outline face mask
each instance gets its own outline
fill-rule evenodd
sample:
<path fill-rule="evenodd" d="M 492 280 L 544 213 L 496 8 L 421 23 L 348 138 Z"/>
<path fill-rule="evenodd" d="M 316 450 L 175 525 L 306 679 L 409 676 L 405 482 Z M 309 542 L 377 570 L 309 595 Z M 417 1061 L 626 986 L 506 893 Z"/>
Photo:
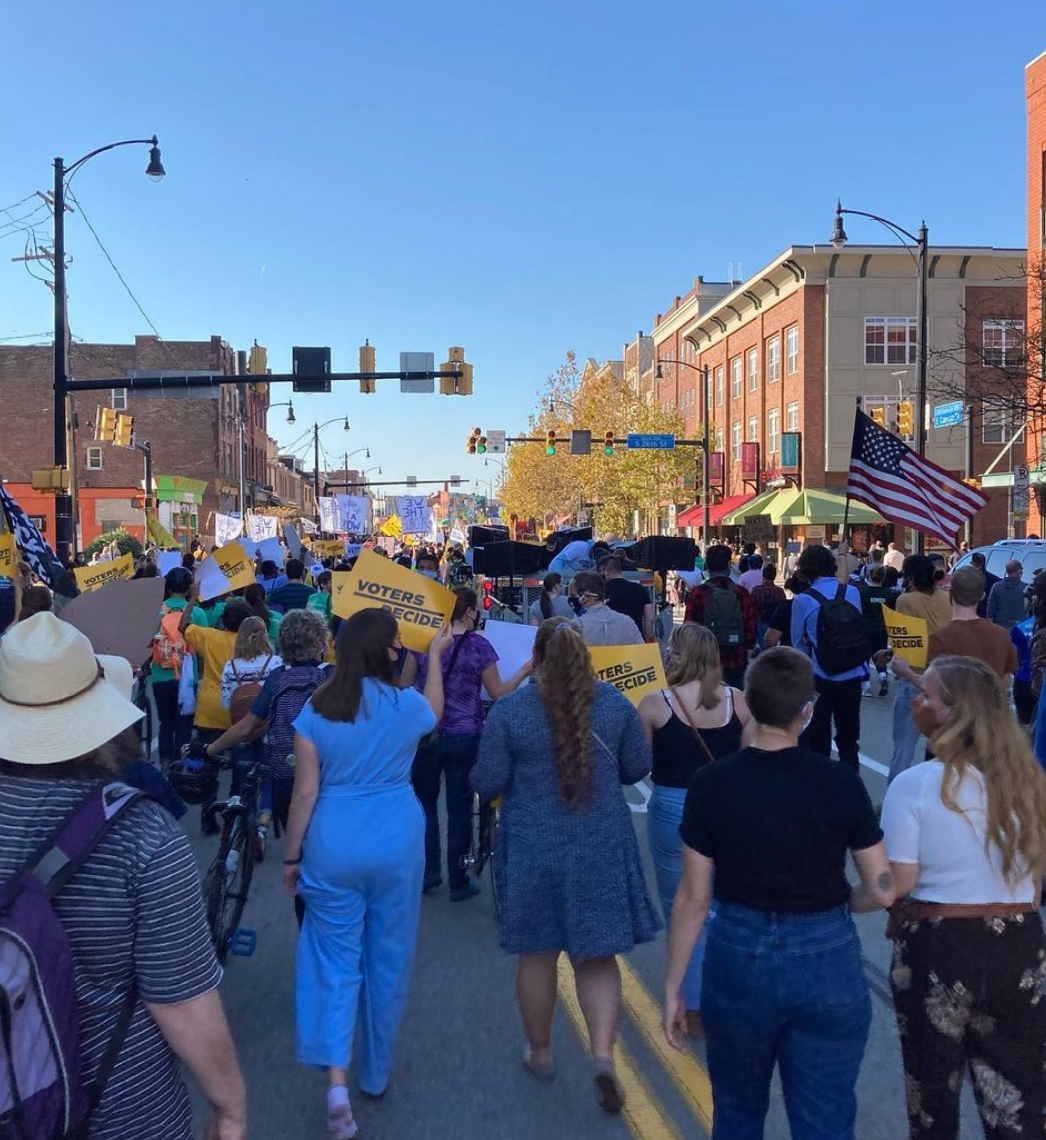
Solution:
<path fill-rule="evenodd" d="M 438 575 L 436 571 L 426 569 L 416 571 L 423 576 L 432 580 L 438 580 Z"/>

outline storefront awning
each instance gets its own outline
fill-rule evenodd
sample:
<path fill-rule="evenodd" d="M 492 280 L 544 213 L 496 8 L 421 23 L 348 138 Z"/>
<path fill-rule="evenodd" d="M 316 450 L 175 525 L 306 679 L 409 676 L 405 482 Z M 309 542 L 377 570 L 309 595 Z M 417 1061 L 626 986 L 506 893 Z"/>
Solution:
<path fill-rule="evenodd" d="M 207 488 L 207 481 L 178 476 L 166 475 L 156 475 L 154 479 L 157 500 L 171 502 L 201 504 Z"/>
<path fill-rule="evenodd" d="M 747 494 L 728 496 L 720 502 L 711 505 L 709 514 L 710 526 L 724 525 L 724 517 L 755 498 L 751 493 Z M 702 504 L 697 504 L 678 514 L 675 525 L 682 527 L 703 526 L 703 508 Z"/>
<path fill-rule="evenodd" d="M 846 498 L 843 492 L 820 489 L 810 489 L 800 493 L 788 510 L 781 515 L 780 522 L 784 525 L 805 525 L 842 524 L 846 512 Z M 886 520 L 875 510 L 856 500 L 851 500 L 848 518 L 850 524 L 883 524 Z"/>
<path fill-rule="evenodd" d="M 739 526 L 743 524 L 746 517 L 766 513 L 765 508 L 777 495 L 776 489 L 745 497 L 744 501 L 723 516 L 722 525 L 727 526 Z"/>

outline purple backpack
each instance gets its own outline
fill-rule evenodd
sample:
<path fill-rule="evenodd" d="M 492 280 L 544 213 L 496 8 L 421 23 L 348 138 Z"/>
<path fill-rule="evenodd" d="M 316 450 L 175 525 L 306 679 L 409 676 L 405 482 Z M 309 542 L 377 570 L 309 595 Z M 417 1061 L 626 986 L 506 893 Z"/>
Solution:
<path fill-rule="evenodd" d="M 52 900 L 79 870 L 120 813 L 143 795 L 140 791 L 118 782 L 90 790 L 46 842 L 35 850 L 18 873 L 0 887 L 0 1136 L 14 1140 L 58 1140 L 85 1135 L 90 1116 L 114 1067 L 135 1009 L 136 991 L 128 992 L 92 1088 L 83 1082 L 74 964 L 69 938 L 52 905 Z"/>

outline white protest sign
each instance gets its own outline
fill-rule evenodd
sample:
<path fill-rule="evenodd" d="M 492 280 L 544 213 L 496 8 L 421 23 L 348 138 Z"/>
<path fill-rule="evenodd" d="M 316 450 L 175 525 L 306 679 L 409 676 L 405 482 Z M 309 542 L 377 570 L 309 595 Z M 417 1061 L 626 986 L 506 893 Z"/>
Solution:
<path fill-rule="evenodd" d="M 249 558 L 253 560 L 256 556 L 260 543 L 242 537 L 238 540 L 240 545 Z"/>
<path fill-rule="evenodd" d="M 367 529 L 369 509 L 369 498 L 364 496 L 340 494 L 335 496 L 337 511 L 338 532 L 350 534 L 364 534 Z"/>
<path fill-rule="evenodd" d="M 463 544 L 467 541 L 467 537 L 464 531 L 459 527 L 456 526 L 450 530 L 450 541 Z"/>
<path fill-rule="evenodd" d="M 284 549 L 277 538 L 274 536 L 265 539 L 258 543 L 256 554 L 261 556 L 262 560 L 270 560 L 276 563 L 277 566 L 282 568 L 284 560 Z"/>
<path fill-rule="evenodd" d="M 206 601 L 226 593 L 231 589 L 230 582 L 212 556 L 203 561 L 197 568 L 195 577 L 200 599 Z"/>
<path fill-rule="evenodd" d="M 163 578 L 171 570 L 181 566 L 183 554 L 179 551 L 159 551 L 157 558 L 159 574 Z"/>
<path fill-rule="evenodd" d="M 278 521 L 275 516 L 269 516 L 253 514 L 248 518 L 247 535 L 253 542 L 260 542 L 270 538 L 276 538 Z"/>
<path fill-rule="evenodd" d="M 239 537 L 242 533 L 243 526 L 242 519 L 220 513 L 215 513 L 215 543 L 219 548 Z"/>
<path fill-rule="evenodd" d="M 398 507 L 397 512 L 401 521 L 403 535 L 428 535 L 433 530 L 434 512 L 428 504 L 425 496 L 396 496 Z"/>
<path fill-rule="evenodd" d="M 310 519 L 309 519 L 303 517 L 299 520 L 302 532 L 308 535 L 313 535 L 317 533 L 317 524 Z"/>
<path fill-rule="evenodd" d="M 334 496 L 325 497 L 321 496 L 318 500 L 319 508 L 319 529 L 324 532 L 333 533 L 337 531 L 337 504 Z"/>
<path fill-rule="evenodd" d="M 510 680 L 524 663 L 532 659 L 534 642 L 538 628 L 530 625 L 488 620 L 479 634 L 491 643 L 498 655 L 497 666 L 500 678 L 504 682 Z M 491 699 L 484 687 L 483 694 L 485 699 Z"/>

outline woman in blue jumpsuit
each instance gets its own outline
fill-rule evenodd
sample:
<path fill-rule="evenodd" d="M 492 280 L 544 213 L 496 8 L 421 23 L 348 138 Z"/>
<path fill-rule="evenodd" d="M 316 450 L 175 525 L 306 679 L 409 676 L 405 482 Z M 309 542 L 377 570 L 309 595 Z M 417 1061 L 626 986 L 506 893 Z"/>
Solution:
<path fill-rule="evenodd" d="M 360 1031 L 359 1086 L 366 1094 L 381 1095 L 386 1089 L 393 1061 L 396 1036 L 409 984 L 418 925 L 424 864 L 424 816 L 410 785 L 411 766 L 419 740 L 434 729 L 444 709 L 440 656 L 450 643 L 449 631 L 442 630 L 429 649 L 436 666 L 429 669 L 424 695 L 396 686 L 395 669 L 401 647 L 396 620 L 384 610 L 370 609 L 353 615 L 339 628 L 337 666 L 330 680 L 318 689 L 295 722 L 295 783 L 287 830 L 284 881 L 289 894 L 299 893 L 307 904 L 297 955 L 297 1052 L 300 1062 L 328 1069 L 328 1126 L 333 1140 L 350 1140 L 357 1134 L 347 1091 L 347 1073 L 358 1022 Z"/>

